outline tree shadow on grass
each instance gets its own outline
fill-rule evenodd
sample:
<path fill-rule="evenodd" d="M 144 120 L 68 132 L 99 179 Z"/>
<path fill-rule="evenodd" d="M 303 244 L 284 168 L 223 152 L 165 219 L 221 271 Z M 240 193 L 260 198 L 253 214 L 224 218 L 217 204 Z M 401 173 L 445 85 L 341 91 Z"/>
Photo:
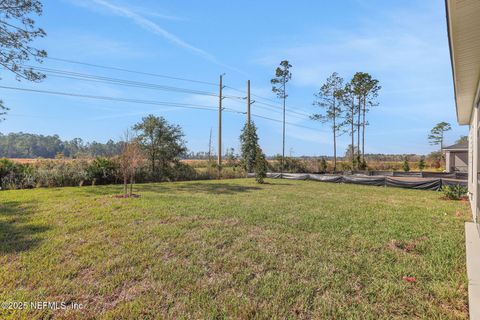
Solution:
<path fill-rule="evenodd" d="M 203 180 L 198 182 L 188 181 L 168 182 L 146 183 L 139 183 L 134 185 L 134 193 L 148 192 L 161 193 L 169 193 L 178 191 L 182 191 L 196 193 L 225 194 L 232 194 L 260 190 L 260 187 L 239 185 L 226 182 L 211 182 L 215 180 Z M 87 195 L 102 196 L 123 194 L 123 185 L 118 184 L 116 185 L 88 186 L 84 186 L 80 188 L 81 193 Z M 283 183 L 276 181 L 266 182 L 265 185 L 293 185 L 288 183 Z"/>
<path fill-rule="evenodd" d="M 51 228 L 47 226 L 36 223 L 33 223 L 30 217 L 36 207 L 33 203 L 29 203 L 14 201 L 0 202 L 0 254 L 11 253 L 17 253 L 29 250 L 39 245 L 42 240 L 41 234 Z"/>
<path fill-rule="evenodd" d="M 179 185 L 175 184 L 171 184 L 167 189 L 163 184 L 151 185 L 137 185 L 137 191 L 140 192 L 144 191 L 149 192 L 165 193 L 168 192 L 182 191 L 194 193 L 225 194 L 232 194 L 253 191 L 262 189 L 258 187 L 237 185 L 233 184 L 217 182 L 215 183 L 207 182 L 209 183 L 201 182 L 192 182 Z"/>

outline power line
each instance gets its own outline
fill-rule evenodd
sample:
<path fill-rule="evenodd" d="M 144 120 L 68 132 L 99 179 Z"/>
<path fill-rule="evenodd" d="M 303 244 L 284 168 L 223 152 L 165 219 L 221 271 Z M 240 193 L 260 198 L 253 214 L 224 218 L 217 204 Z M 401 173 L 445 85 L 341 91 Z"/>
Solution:
<path fill-rule="evenodd" d="M 31 67 L 40 71 L 45 72 L 51 76 L 69 79 L 94 82 L 106 83 L 119 85 L 133 87 L 176 92 L 194 94 L 216 97 L 219 96 L 215 93 L 190 89 L 171 86 L 167 86 L 143 82 L 100 76 L 89 74 L 74 72 L 63 70 L 40 67 Z M 258 103 L 265 106 L 260 106 L 260 107 L 277 112 L 281 112 L 273 105 L 259 102 Z M 300 113 L 293 111 L 286 111 L 298 115 L 294 117 L 304 120 L 310 120 L 309 118 L 305 118 L 305 114 Z M 232 96 L 223 96 L 233 100 L 244 100 L 244 97 Z"/>
<path fill-rule="evenodd" d="M 307 117 L 309 120 L 310 115 L 306 113 L 294 111 L 295 110 L 286 110 L 286 112 L 287 112 L 303 116 Z M 278 106 L 279 105 L 274 105 L 258 101 L 255 101 L 258 103 L 263 105 L 272 107 L 273 108 L 277 108 Z"/>
<path fill-rule="evenodd" d="M 158 101 L 135 99 L 120 98 L 114 97 L 103 96 L 82 94 L 65 92 L 45 90 L 34 89 L 15 87 L 4 86 L 0 86 L 0 89 L 14 90 L 18 91 L 38 93 L 83 98 L 100 100 L 107 101 L 116 101 L 128 103 L 163 106 L 167 106 L 179 108 L 190 109 L 213 111 L 217 111 L 219 109 L 208 106 L 182 103 Z M 280 120 L 263 116 L 252 113 L 252 116 L 259 118 L 276 122 L 283 122 Z M 286 122 L 288 125 L 295 126 L 311 130 L 317 131 L 317 129 L 311 127 L 305 126 L 298 124 Z M 239 114 L 247 114 L 244 112 L 229 108 L 222 109 L 227 112 Z M 15 115 L 18 116 L 26 116 L 24 115 Z"/>
<path fill-rule="evenodd" d="M 50 57 L 45 58 L 55 61 L 65 62 L 67 63 L 88 66 L 98 68 L 113 70 L 131 73 L 137 74 L 157 77 L 176 80 L 183 81 L 188 81 L 188 82 L 204 84 L 208 85 L 217 86 L 216 83 L 204 81 L 185 78 L 171 76 L 162 74 L 145 72 L 118 67 L 108 66 L 103 65 L 84 62 L 69 59 Z M 251 95 L 254 97 L 275 103 L 278 103 L 275 100 L 252 93 Z M 225 87 L 243 94 L 246 94 L 246 92 L 242 90 L 229 86 L 225 86 Z M 293 110 L 287 110 L 287 112 L 293 113 L 305 116 L 309 116 L 308 114 L 304 113 L 297 112 Z M 275 107 L 278 107 L 278 105 L 267 104 L 267 103 L 256 101 L 259 103 Z M 237 99 L 241 99 L 244 97 L 232 97 Z M 41 67 L 33 67 L 39 69 L 43 67 Z M 42 69 L 47 69 L 46 67 Z"/>
<path fill-rule="evenodd" d="M 255 117 L 263 119 L 281 123 L 284 122 L 281 120 L 263 116 L 256 114 L 252 113 L 251 115 L 255 116 Z M 293 126 L 295 126 L 311 130 L 317 131 L 319 130 L 311 127 L 298 124 L 289 122 L 286 122 L 286 124 Z M 228 112 L 240 114 L 245 115 L 248 113 L 246 112 L 240 111 L 232 109 L 226 108 L 223 109 L 227 112 Z"/>
<path fill-rule="evenodd" d="M 303 128 L 311 130 L 317 131 L 319 130 L 311 127 L 305 126 L 298 124 L 288 122 L 284 122 L 289 125 Z M 252 113 L 253 116 L 260 118 L 277 122 L 281 123 L 284 121 L 280 120 L 271 118 L 263 116 L 262 116 L 255 114 Z"/>
<path fill-rule="evenodd" d="M 163 78 L 202 84 L 217 86 L 218 84 L 216 83 L 205 81 L 186 78 L 178 77 L 156 73 L 153 73 L 135 70 L 119 67 L 107 66 L 103 65 L 84 62 L 71 59 L 60 58 L 52 57 L 45 57 L 46 59 L 73 64 L 88 66 L 97 68 L 113 70 L 131 73 L 150 76 Z M 254 97 L 275 103 L 277 103 L 277 101 L 273 99 L 255 94 L 250 94 Z M 233 90 L 246 95 L 246 92 L 237 88 L 225 85 L 225 89 L 226 88 Z M 36 68 L 43 68 L 41 67 L 33 67 Z M 240 96 L 235 98 L 241 98 Z M 293 110 L 289 112 L 294 112 Z M 278 105 L 275 105 L 276 108 Z"/>
<path fill-rule="evenodd" d="M 114 84 L 133 87 L 175 92 L 196 94 L 200 95 L 213 96 L 217 96 L 216 93 L 179 87 L 172 86 L 168 86 L 145 82 L 133 81 L 124 79 L 101 76 L 70 71 L 40 67 L 31 67 L 39 71 L 44 72 L 51 76 L 70 79 L 77 80 L 106 83 Z"/>
<path fill-rule="evenodd" d="M 57 95 L 93 99 L 109 101 L 116 101 L 130 103 L 142 104 L 153 105 L 168 106 L 182 108 L 190 109 L 209 110 L 216 110 L 209 106 L 183 103 L 169 102 L 147 100 L 135 99 L 122 98 L 103 96 L 92 95 L 72 93 L 56 91 L 43 90 L 23 88 L 16 87 L 0 86 L 1 89 L 13 90 L 38 93 Z"/>
<path fill-rule="evenodd" d="M 256 104 L 257 103 L 270 106 L 276 108 L 282 107 L 276 103 L 278 103 L 276 100 L 265 97 L 255 94 L 251 93 L 252 96 L 258 99 L 261 99 L 275 103 L 276 104 L 271 104 L 259 101 L 256 101 Z M 310 115 L 304 111 L 303 112 L 299 112 L 294 110 L 286 110 L 286 112 L 293 113 L 309 117 Z M 229 86 L 225 86 L 230 89 L 238 92 L 244 94 L 246 94 L 245 91 Z M 301 111 L 301 109 L 300 108 L 296 108 L 296 109 Z"/>
<path fill-rule="evenodd" d="M 217 86 L 217 84 L 215 83 L 204 81 L 185 78 L 177 77 L 166 75 L 155 73 L 146 72 L 117 67 L 109 66 L 102 65 L 89 63 L 68 59 L 51 57 L 44 57 L 50 60 L 69 63 L 74 64 L 88 66 L 98 68 L 113 70 L 125 72 L 130 73 L 150 76 L 175 80 L 184 81 L 203 84 Z"/>
<path fill-rule="evenodd" d="M 37 66 L 38 67 L 28 66 L 37 69 L 40 71 L 55 73 L 53 76 L 77 80 L 108 83 L 134 87 L 160 90 L 195 94 L 209 96 L 219 96 L 214 93 L 170 86 L 166 86 L 142 82 L 133 81 L 115 78 L 99 76 L 48 68 Z M 137 74 L 189 82 L 217 86 L 216 83 L 172 76 L 161 74 L 145 72 L 123 68 L 83 62 L 70 59 L 47 57 L 50 60 L 105 69 L 113 70 Z M 293 110 L 287 110 L 288 113 L 292 114 L 296 114 L 298 119 L 311 120 L 309 117 L 310 115 L 304 112 L 300 112 Z M 276 109 L 280 105 L 275 105 L 256 100 L 257 103 L 271 108 L 263 107 L 272 111 L 281 112 Z M 251 95 L 257 98 L 276 103 L 275 100 L 252 93 Z M 225 87 L 246 95 L 245 91 L 229 86 L 225 86 Z M 244 97 L 232 96 L 227 95 L 225 98 L 241 100 L 245 99 Z M 306 117 L 305 119 L 297 116 Z"/>
<path fill-rule="evenodd" d="M 274 105 L 264 103 L 259 101 L 254 102 L 260 105 L 258 107 L 268 110 L 281 113 L 282 111 L 276 107 L 279 107 Z M 308 114 L 301 113 L 290 110 L 286 110 L 286 112 L 291 113 L 291 116 L 304 120 L 311 120 Z M 227 96 L 223 96 L 226 98 L 233 99 L 238 99 L 238 97 Z M 241 100 L 242 100 L 246 99 L 242 97 Z"/>

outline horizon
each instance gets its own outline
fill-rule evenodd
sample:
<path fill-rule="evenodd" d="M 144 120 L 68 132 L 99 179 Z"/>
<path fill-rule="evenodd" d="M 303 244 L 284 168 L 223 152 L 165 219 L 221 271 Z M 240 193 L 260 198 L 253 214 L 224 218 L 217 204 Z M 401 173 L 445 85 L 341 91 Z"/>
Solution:
<path fill-rule="evenodd" d="M 79 137 L 74 138 L 69 140 L 64 139 L 57 134 L 52 135 L 48 135 L 34 134 L 39 136 L 46 137 L 58 137 L 59 140 L 63 142 L 72 142 L 72 140 L 80 138 L 82 140 L 83 146 L 87 147 L 89 144 L 98 143 L 104 144 L 110 141 L 117 143 L 124 141 L 121 139 L 111 139 L 104 142 L 95 141 L 95 140 L 90 141 L 86 141 Z M 430 153 L 442 151 L 441 150 L 435 150 L 429 153 L 424 154 L 412 153 L 364 153 L 366 158 L 373 156 L 393 156 L 391 157 L 400 156 L 428 156 Z M 188 149 L 182 159 L 201 159 L 196 157 L 199 156 L 208 154 L 208 148 L 205 150 L 201 150 L 195 151 Z M 286 154 L 286 157 L 293 158 L 324 158 L 328 160 L 333 159 L 333 155 L 322 154 L 314 155 L 292 155 Z M 346 154 L 347 150 L 343 150 L 343 152 L 339 152 L 337 149 L 337 160 L 342 161 L 348 160 Z M 26 132 L 14 132 L 5 134 L 0 131 L 0 136 L 7 136 L 10 134 L 33 134 Z M 266 154 L 266 157 L 269 158 L 281 157 L 280 153 L 275 154 Z M 227 149 L 222 149 L 222 156 L 226 157 L 231 150 Z M 234 150 L 234 155 L 239 157 L 239 150 Z M 214 149 L 211 156 L 213 157 L 218 156 Z M 33 157 L 31 159 L 39 158 L 41 159 L 45 157 Z M 189 157 L 193 154 L 193 158 Z M 24 159 L 30 159 L 29 157 Z"/>
<path fill-rule="evenodd" d="M 319 111 L 312 106 L 313 95 L 331 73 L 337 72 L 347 80 L 357 71 L 369 72 L 383 85 L 378 100 L 380 104 L 369 113 L 366 134 L 366 154 L 427 154 L 438 149 L 427 142 L 427 135 L 437 122 L 446 121 L 452 124 L 452 131 L 447 132 L 445 145 L 453 144 L 468 129 L 457 125 L 445 17 L 444 5 L 435 1 L 394 3 L 349 1 L 345 10 L 345 3 L 297 3 L 289 8 L 291 15 L 284 18 L 284 28 L 264 28 L 277 22 L 273 19 L 281 13 L 280 6 L 272 7 L 265 3 L 229 4 L 212 1 L 208 4 L 158 3 L 147 0 L 132 6 L 123 1 L 103 0 L 63 0 L 44 2 L 44 15 L 36 23 L 47 31 L 47 37 L 34 43 L 50 54 L 41 67 L 70 73 L 70 80 L 52 71 L 43 83 L 17 82 L 10 74 L 2 74 L 2 98 L 6 106 L 11 108 L 0 128 L 1 133 L 20 132 L 48 135 L 58 134 L 64 141 L 79 137 L 86 141 L 106 142 L 110 139 L 117 141 L 125 130 L 150 113 L 164 117 L 171 123 L 180 125 L 184 131 L 188 149 L 194 152 L 207 151 L 210 131 L 216 143 L 217 111 L 185 109 L 178 106 L 189 104 L 207 109 L 218 109 L 217 84 L 219 75 L 224 73 L 225 94 L 233 98 L 224 100 L 226 107 L 236 111 L 223 113 L 223 151 L 233 147 L 238 152 L 240 130 L 245 121 L 243 96 L 247 79 L 252 81 L 253 119 L 259 128 L 260 144 L 267 155 L 281 154 L 281 123 L 263 118 L 281 119 L 280 101 L 271 92 L 270 81 L 279 62 L 286 58 L 292 65 L 293 81 L 288 85 L 286 155 L 300 156 L 333 155 L 331 132 L 328 126 L 306 119 L 306 115 Z M 94 83 L 75 79 L 71 72 L 129 80 L 186 89 L 186 92 L 158 91 L 142 87 L 134 88 L 98 82 Z M 127 99 L 129 103 L 123 102 L 9 90 L 4 87 L 10 87 Z M 190 81 L 127 72 L 62 61 L 55 58 L 186 79 Z M 350 137 L 346 134 L 339 138 L 338 154 L 342 156 L 349 143 Z M 164 106 L 133 103 L 130 99 L 167 102 Z M 212 12 L 202 9 L 214 4 L 217 9 Z M 247 25 L 243 19 L 247 14 L 251 19 Z"/>

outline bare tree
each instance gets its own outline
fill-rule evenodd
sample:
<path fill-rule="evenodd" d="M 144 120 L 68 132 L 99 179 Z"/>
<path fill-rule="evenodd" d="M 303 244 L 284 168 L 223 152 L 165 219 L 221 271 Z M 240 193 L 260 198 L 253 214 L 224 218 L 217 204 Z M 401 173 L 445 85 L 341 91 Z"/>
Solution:
<path fill-rule="evenodd" d="M 119 166 L 123 177 L 124 187 L 124 195 L 132 197 L 133 193 L 133 186 L 137 172 L 138 168 L 142 165 L 144 161 L 144 157 L 137 138 L 128 130 L 124 134 L 124 140 L 123 145 L 122 152 L 119 158 Z M 130 183 L 130 188 L 127 187 Z"/>

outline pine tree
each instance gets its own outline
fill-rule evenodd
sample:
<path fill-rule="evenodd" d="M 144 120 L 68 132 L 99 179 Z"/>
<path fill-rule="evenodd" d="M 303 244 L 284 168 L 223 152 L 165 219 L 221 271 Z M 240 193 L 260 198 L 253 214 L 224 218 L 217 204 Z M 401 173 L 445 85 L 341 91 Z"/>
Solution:
<path fill-rule="evenodd" d="M 358 151 L 362 158 L 360 163 L 364 163 L 365 143 L 365 127 L 369 124 L 366 119 L 366 115 L 370 107 L 378 106 L 376 99 L 381 88 L 379 81 L 373 78 L 370 74 L 363 72 L 358 72 L 352 77 L 351 84 L 357 103 L 357 139 Z M 360 144 L 360 136 L 361 134 L 362 140 Z"/>
<path fill-rule="evenodd" d="M 285 131 L 286 117 L 286 100 L 288 96 L 286 88 L 287 83 L 291 80 L 292 74 L 290 71 L 291 65 L 288 60 L 284 60 L 280 62 L 280 66 L 276 68 L 275 73 L 275 78 L 271 79 L 272 90 L 277 96 L 277 97 L 283 101 L 283 124 L 282 147 L 282 153 L 281 172 L 282 174 L 284 169 L 285 155 L 285 139 L 286 135 Z"/>
<path fill-rule="evenodd" d="M 419 162 L 418 166 L 420 171 L 424 171 L 422 170 L 424 169 L 426 165 L 425 162 L 425 158 L 422 156 Z"/>
<path fill-rule="evenodd" d="M 343 79 L 335 72 L 330 76 L 328 77 L 326 81 L 314 95 L 316 99 L 313 103 L 314 106 L 317 106 L 323 109 L 321 113 L 316 113 L 310 116 L 311 119 L 319 121 L 323 123 L 330 122 L 333 135 L 333 170 L 336 171 L 337 159 L 337 137 L 341 128 L 342 123 L 339 121 L 344 111 L 342 107 L 343 83 Z"/>
<path fill-rule="evenodd" d="M 258 183 L 263 184 L 265 179 L 267 175 L 267 164 L 265 156 L 263 153 L 262 149 L 257 145 L 256 150 L 256 152 L 254 168 L 256 180 Z"/>
<path fill-rule="evenodd" d="M 406 156 L 403 163 L 403 169 L 405 172 L 409 172 L 410 170 L 409 161 L 408 163 L 408 159 Z"/>
<path fill-rule="evenodd" d="M 440 122 L 433 127 L 429 135 L 428 134 L 428 139 L 431 145 L 440 145 L 440 148 L 443 148 L 444 137 L 444 133 L 447 131 L 451 130 L 451 126 L 450 123 L 444 122 Z"/>
<path fill-rule="evenodd" d="M 243 166 L 247 173 L 253 172 L 256 159 L 256 153 L 258 145 L 258 141 L 259 139 L 257 133 L 257 129 L 253 121 L 250 124 L 246 123 L 244 127 L 240 136 L 241 152 L 241 157 Z"/>

